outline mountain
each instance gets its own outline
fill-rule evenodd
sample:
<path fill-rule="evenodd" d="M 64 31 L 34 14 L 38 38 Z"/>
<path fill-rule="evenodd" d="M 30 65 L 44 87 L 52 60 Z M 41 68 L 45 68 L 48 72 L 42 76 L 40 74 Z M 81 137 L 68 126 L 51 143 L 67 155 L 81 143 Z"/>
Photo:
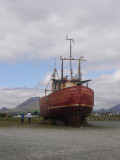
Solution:
<path fill-rule="evenodd" d="M 93 110 L 93 112 L 120 112 L 120 104 L 117 105 L 112 107 L 108 109 L 104 109 L 104 108 L 97 110 Z"/>
<path fill-rule="evenodd" d="M 36 111 L 40 111 L 39 106 L 39 101 L 40 97 L 33 97 L 29 99 L 17 106 L 9 111 L 9 113 L 21 113 L 30 112 L 28 111 L 32 112 Z"/>
<path fill-rule="evenodd" d="M 1 108 L 0 111 L 1 113 L 6 112 L 11 110 L 5 107 Z"/>
<path fill-rule="evenodd" d="M 93 110 L 93 112 L 105 112 L 107 111 L 103 108 L 97 110 Z"/>
<path fill-rule="evenodd" d="M 108 112 L 120 112 L 120 104 L 117 105 L 106 110 Z"/>

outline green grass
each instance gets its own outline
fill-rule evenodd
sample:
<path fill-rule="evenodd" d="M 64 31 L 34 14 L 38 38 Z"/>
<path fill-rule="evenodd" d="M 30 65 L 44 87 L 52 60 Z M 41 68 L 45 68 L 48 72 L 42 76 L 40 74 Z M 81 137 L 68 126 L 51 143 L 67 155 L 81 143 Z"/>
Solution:
<path fill-rule="evenodd" d="M 0 127 L 14 127 L 12 126 L 19 127 L 31 127 L 35 126 L 42 127 L 46 128 L 47 127 L 53 126 L 52 123 L 49 122 L 48 124 L 44 123 L 46 122 L 44 121 L 42 116 L 38 117 L 32 117 L 31 119 L 31 123 L 32 124 L 28 125 L 28 119 L 25 117 L 23 125 L 21 122 L 21 118 L 19 117 L 0 117 Z M 88 121 L 111 121 L 115 120 L 113 121 L 118 121 L 120 120 L 120 116 L 95 116 L 91 115 L 85 119 Z"/>
<path fill-rule="evenodd" d="M 31 124 L 28 124 L 28 121 L 26 117 L 25 117 L 23 125 L 21 122 L 21 118 L 11 117 L 0 117 L 0 128 L 2 127 L 6 128 L 4 127 L 13 127 L 17 128 L 15 127 L 30 128 L 34 128 L 32 129 L 37 128 L 54 128 L 52 129 L 56 128 L 58 129 L 62 127 L 51 124 L 53 123 L 49 124 L 45 123 L 45 121 L 44 121 L 42 116 L 38 117 L 32 117 L 31 120 Z M 62 126 L 65 127 L 66 129 L 66 126 Z"/>
<path fill-rule="evenodd" d="M 24 120 L 24 123 L 22 124 L 21 122 L 21 118 L 19 117 L 0 117 L 0 127 L 16 126 L 27 126 L 28 124 L 28 120 L 25 116 Z M 31 120 L 31 125 L 40 125 L 42 120 L 42 117 L 32 117 Z"/>

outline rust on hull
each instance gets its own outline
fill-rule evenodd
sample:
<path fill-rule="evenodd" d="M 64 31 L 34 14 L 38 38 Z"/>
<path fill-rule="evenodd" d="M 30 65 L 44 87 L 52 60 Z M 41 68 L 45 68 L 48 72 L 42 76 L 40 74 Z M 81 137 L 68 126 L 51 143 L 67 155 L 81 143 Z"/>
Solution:
<path fill-rule="evenodd" d="M 89 116 L 92 111 L 94 103 L 94 95 L 93 91 L 89 88 L 82 86 L 73 86 L 75 87 L 71 87 L 60 90 L 50 94 L 50 95 L 43 97 L 40 100 L 40 106 L 41 114 L 47 119 L 58 119 L 63 121 L 67 124 L 72 126 L 77 123 L 80 125 L 81 121 L 82 121 L 88 116 Z"/>
<path fill-rule="evenodd" d="M 61 78 L 60 78 L 56 69 L 56 62 L 55 65 L 54 71 L 48 84 L 45 90 L 45 96 L 41 98 L 40 99 L 40 111 L 42 115 L 45 119 L 56 119 L 64 121 L 66 124 L 74 126 L 81 126 L 86 117 L 89 116 L 92 111 L 94 104 L 94 93 L 92 89 L 88 88 L 88 82 L 92 80 L 84 80 L 83 82 L 81 75 L 82 75 L 80 65 L 82 61 L 87 61 L 81 56 L 80 58 L 76 59 L 72 58 L 71 49 L 71 43 L 75 41 L 73 39 L 69 39 L 67 35 L 66 40 L 70 40 L 70 58 L 62 58 L 61 56 L 60 60 L 62 61 L 61 68 Z M 63 61 L 69 61 L 70 63 L 70 77 L 66 76 L 64 78 L 63 71 Z M 78 61 L 78 74 L 73 75 L 72 65 L 72 61 Z M 50 82 L 52 80 L 52 84 L 51 89 L 47 89 Z M 51 91 L 52 93 L 48 95 L 47 96 L 47 91 Z M 86 84 L 86 86 L 83 85 Z"/>

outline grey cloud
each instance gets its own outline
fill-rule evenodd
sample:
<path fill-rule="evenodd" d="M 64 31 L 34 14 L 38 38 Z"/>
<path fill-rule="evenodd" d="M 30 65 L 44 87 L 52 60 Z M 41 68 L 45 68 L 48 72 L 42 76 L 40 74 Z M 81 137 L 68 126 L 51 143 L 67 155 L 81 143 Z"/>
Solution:
<path fill-rule="evenodd" d="M 2 4 L 1 9 L 1 18 L 3 22 L 0 24 L 3 37 L 0 43 L 1 52 L 0 55 L 2 61 L 11 61 L 15 62 L 19 61 L 28 60 L 34 58 L 45 58 L 49 56 L 59 55 L 64 54 L 65 48 L 63 40 L 65 37 L 65 33 L 68 32 L 70 33 L 72 37 L 77 37 L 77 43 L 81 45 L 79 47 L 78 45 L 76 50 L 80 50 L 88 56 L 91 61 L 98 61 L 103 59 L 102 53 L 106 59 L 108 58 L 109 54 L 113 54 L 119 53 L 119 36 L 120 32 L 118 27 L 120 22 L 118 21 L 119 17 L 119 1 L 107 1 L 103 3 L 98 1 L 88 1 L 87 3 L 82 1 L 77 1 L 74 4 L 73 1 L 66 1 L 63 6 L 63 1 L 52 1 L 52 3 L 48 1 L 35 1 L 33 4 L 33 1 L 25 1 L 23 0 L 18 3 L 17 1 L 6 1 Z M 118 55 L 114 56 L 114 60 Z M 67 5 L 69 2 L 69 6 Z"/>
<path fill-rule="evenodd" d="M 71 0 L 62 1 L 55 0 L 49 1 L 51 0 L 35 0 L 33 3 L 33 0 L 23 0 L 19 1 L 13 0 L 1 0 L 0 5 L 0 61 L 8 63 L 14 63 L 36 59 L 46 59 L 52 57 L 63 56 L 68 54 L 68 43 L 64 41 L 67 32 L 75 41 L 72 50 L 73 57 L 78 57 L 82 55 L 87 59 L 87 64 L 83 64 L 83 73 L 87 73 L 107 71 L 116 71 L 120 66 L 119 60 L 120 58 L 120 49 L 119 45 L 120 39 L 120 9 L 120 2 L 117 0 L 92 0 L 88 1 L 76 0 L 75 2 Z M 107 96 L 110 91 L 109 87 L 113 86 L 114 95 L 119 95 L 118 87 L 119 83 L 114 80 L 113 76 L 109 78 L 113 78 L 113 82 L 109 81 L 108 76 L 102 77 L 104 79 L 104 83 L 100 77 L 92 81 L 94 82 L 92 85 L 96 92 L 96 106 L 99 106 L 99 104 L 106 106 L 111 100 Z M 118 97 L 120 96 L 115 96 L 112 100 L 111 104 L 118 102 Z M 100 88 L 103 88 L 104 97 Z M 104 102 L 100 101 L 103 97 Z"/>

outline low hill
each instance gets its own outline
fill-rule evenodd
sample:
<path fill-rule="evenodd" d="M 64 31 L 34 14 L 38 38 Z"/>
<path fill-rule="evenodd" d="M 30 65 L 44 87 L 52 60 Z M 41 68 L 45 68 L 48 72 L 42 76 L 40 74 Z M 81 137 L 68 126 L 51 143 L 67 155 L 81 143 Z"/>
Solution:
<path fill-rule="evenodd" d="M 9 113 L 25 113 L 31 111 L 29 112 L 40 111 L 39 106 L 39 101 L 40 97 L 33 97 L 29 99 L 17 106 L 9 111 Z"/>
<path fill-rule="evenodd" d="M 108 109 L 104 109 L 104 108 L 97 110 L 93 110 L 93 112 L 120 112 L 120 104 L 117 105 L 112 107 Z"/>
<path fill-rule="evenodd" d="M 5 107 L 4 107 L 0 109 L 0 112 L 2 113 L 6 112 L 11 110 Z"/>
<path fill-rule="evenodd" d="M 120 112 L 120 104 L 117 105 L 106 110 L 108 112 Z"/>

